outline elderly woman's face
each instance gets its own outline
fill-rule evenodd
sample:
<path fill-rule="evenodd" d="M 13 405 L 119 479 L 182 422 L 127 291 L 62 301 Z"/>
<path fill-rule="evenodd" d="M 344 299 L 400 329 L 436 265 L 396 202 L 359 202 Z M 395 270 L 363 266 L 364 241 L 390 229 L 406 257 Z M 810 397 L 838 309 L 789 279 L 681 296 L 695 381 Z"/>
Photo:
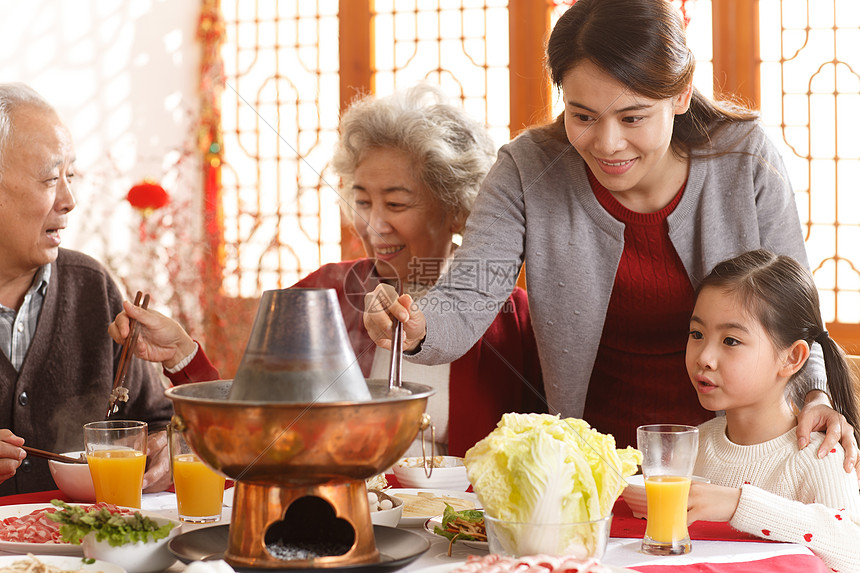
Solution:
<path fill-rule="evenodd" d="M 433 284 L 453 251 L 452 239 L 455 227 L 452 217 L 444 210 L 435 196 L 415 175 L 411 158 L 406 152 L 391 148 L 376 148 L 365 151 L 354 175 L 354 227 L 369 257 L 376 259 L 376 270 L 383 278 L 398 278 L 407 283 Z"/>
<path fill-rule="evenodd" d="M 35 272 L 39 267 L 56 259 L 61 240 L 60 233 L 66 227 L 68 214 L 76 205 L 70 186 L 74 171 L 74 148 L 68 131 L 53 111 L 32 107 L 23 107 L 13 112 L 14 132 L 5 153 L 5 167 L 0 185 L 0 270 L 9 274 Z"/>

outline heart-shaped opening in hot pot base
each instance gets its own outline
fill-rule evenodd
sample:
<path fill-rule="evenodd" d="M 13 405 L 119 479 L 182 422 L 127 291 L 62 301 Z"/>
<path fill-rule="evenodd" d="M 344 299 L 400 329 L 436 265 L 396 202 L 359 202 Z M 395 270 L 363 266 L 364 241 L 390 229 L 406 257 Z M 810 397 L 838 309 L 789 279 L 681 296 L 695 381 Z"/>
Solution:
<path fill-rule="evenodd" d="M 311 559 L 319 557 L 342 555 L 348 552 L 355 542 L 355 530 L 347 520 L 336 517 L 334 509 L 326 500 L 313 496 L 305 496 L 295 500 L 288 508 L 283 520 L 272 523 L 267 529 L 264 538 L 266 549 L 273 557 L 284 560 Z"/>

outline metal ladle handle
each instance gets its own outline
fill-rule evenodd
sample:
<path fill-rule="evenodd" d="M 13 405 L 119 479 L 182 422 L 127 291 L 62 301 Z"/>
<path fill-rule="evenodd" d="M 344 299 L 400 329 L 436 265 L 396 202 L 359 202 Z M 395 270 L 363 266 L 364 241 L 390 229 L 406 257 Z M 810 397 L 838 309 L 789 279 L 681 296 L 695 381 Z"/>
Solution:
<path fill-rule="evenodd" d="M 425 475 L 428 479 L 432 476 L 432 472 L 434 467 L 435 453 L 435 427 L 432 423 L 432 420 L 428 413 L 423 413 L 419 426 L 419 430 L 421 433 L 421 441 L 423 462 L 423 466 L 425 471 Z M 429 428 L 430 432 L 431 454 L 429 466 L 428 465 L 428 459 L 426 455 L 426 442 L 424 432 Z"/>
<path fill-rule="evenodd" d="M 391 355 L 389 375 L 389 390 L 402 387 L 402 336 L 403 324 L 397 319 L 392 317 L 395 322 L 393 326 Z"/>

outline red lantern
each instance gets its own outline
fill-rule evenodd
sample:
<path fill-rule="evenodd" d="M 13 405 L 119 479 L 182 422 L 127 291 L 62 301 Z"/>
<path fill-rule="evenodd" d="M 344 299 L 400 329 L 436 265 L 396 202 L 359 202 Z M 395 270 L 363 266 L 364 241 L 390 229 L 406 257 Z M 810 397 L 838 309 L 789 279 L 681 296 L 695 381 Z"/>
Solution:
<path fill-rule="evenodd" d="M 127 195 L 128 202 L 134 207 L 142 211 L 145 216 L 156 210 L 166 206 L 169 202 L 169 196 L 163 187 L 153 180 L 146 179 L 131 188 Z"/>

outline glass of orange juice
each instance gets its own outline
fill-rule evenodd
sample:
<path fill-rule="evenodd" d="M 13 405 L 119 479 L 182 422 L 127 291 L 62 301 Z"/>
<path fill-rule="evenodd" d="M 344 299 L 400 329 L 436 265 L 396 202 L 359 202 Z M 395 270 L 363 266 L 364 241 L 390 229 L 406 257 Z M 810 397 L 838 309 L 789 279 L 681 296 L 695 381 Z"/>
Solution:
<path fill-rule="evenodd" d="M 219 521 L 221 517 L 225 480 L 224 476 L 216 472 L 204 463 L 190 447 L 183 437 L 182 433 L 170 425 L 168 429 L 171 468 L 177 500 L 178 512 L 181 521 L 192 523 L 209 523 Z"/>
<path fill-rule="evenodd" d="M 143 478 L 146 462 L 147 425 L 144 421 L 112 420 L 88 423 L 83 426 L 87 459 L 95 489 L 96 501 L 134 508 L 140 508 Z"/>
<path fill-rule="evenodd" d="M 637 446 L 643 455 L 642 470 L 645 485 L 647 506 L 647 525 L 641 548 L 642 553 L 656 555 L 673 555 L 690 553 L 691 543 L 687 526 L 687 504 L 692 474 L 698 450 L 698 429 L 692 426 L 663 424 L 640 426 L 637 430 Z"/>

